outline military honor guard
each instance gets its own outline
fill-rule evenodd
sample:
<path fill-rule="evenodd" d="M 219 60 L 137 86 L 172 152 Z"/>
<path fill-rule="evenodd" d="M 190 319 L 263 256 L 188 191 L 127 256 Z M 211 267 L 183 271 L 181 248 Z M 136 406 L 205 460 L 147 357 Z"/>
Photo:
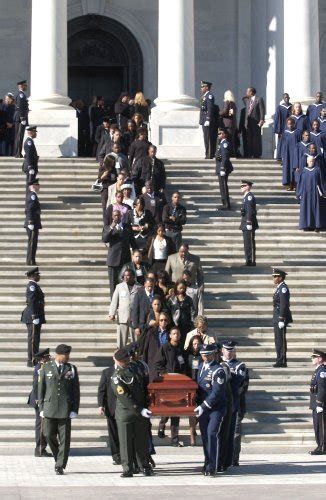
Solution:
<path fill-rule="evenodd" d="M 215 159 L 216 159 L 216 173 L 218 177 L 222 206 L 218 207 L 219 210 L 230 210 L 231 208 L 229 192 L 228 185 L 228 177 L 233 170 L 233 166 L 230 159 L 232 152 L 232 145 L 228 138 L 227 131 L 223 128 L 219 128 L 218 133 L 219 143 L 217 147 Z"/>
<path fill-rule="evenodd" d="M 215 359 L 216 346 L 212 344 L 203 345 L 200 351 L 202 362 L 199 368 L 197 381 L 198 383 L 198 405 L 194 411 L 196 415 L 199 419 L 199 423 L 202 440 L 205 459 L 204 465 L 202 471 L 203 475 L 215 477 L 218 471 L 220 442 L 221 425 L 226 412 L 226 375 L 224 369 Z"/>
<path fill-rule="evenodd" d="M 241 180 L 241 190 L 244 196 L 241 211 L 241 217 L 240 230 L 242 230 L 244 243 L 245 265 L 248 266 L 256 266 L 256 256 L 255 233 L 258 228 L 259 228 L 257 219 L 256 202 L 254 195 L 252 194 L 251 189 L 253 182 L 248 180 Z"/>
<path fill-rule="evenodd" d="M 245 414 L 241 411 L 240 404 L 240 397 L 244 395 L 248 388 L 249 382 L 249 373 L 245 364 L 236 358 L 236 347 L 237 343 L 234 341 L 227 340 L 222 343 L 223 362 L 227 364 L 230 370 L 231 376 L 230 382 L 231 386 L 233 406 L 230 426 L 226 457 L 224 467 L 227 468 L 232 465 L 237 466 L 239 465 L 239 458 L 241 447 L 241 422 Z"/>
<path fill-rule="evenodd" d="M 273 296 L 273 313 L 274 335 L 276 354 L 276 363 L 272 366 L 276 368 L 281 367 L 287 367 L 287 352 L 286 331 L 287 325 L 293 322 L 292 315 L 290 309 L 290 291 L 284 280 L 287 275 L 286 271 L 274 268 L 272 272 L 274 284 L 277 286 Z"/>
<path fill-rule="evenodd" d="M 39 374 L 38 391 L 38 402 L 40 411 L 40 415 L 44 420 L 44 434 L 53 454 L 55 461 L 55 473 L 62 476 L 66 467 L 70 451 L 71 431 L 71 420 L 77 417 L 79 409 L 80 399 L 80 390 L 78 374 L 76 366 L 69 362 L 71 347 L 64 344 L 59 344 L 55 350 L 55 359 L 45 363 Z"/>
<path fill-rule="evenodd" d="M 218 108 L 215 104 L 215 97 L 211 91 L 212 83 L 207 81 L 201 81 L 201 89 L 202 97 L 201 102 L 199 124 L 202 126 L 204 139 L 205 149 L 205 159 L 210 159 L 214 158 L 216 146 L 217 135 L 216 131 L 217 127 L 217 121 L 216 116 L 219 116 L 219 112 Z"/>
<path fill-rule="evenodd" d="M 42 229 L 41 218 L 41 205 L 38 198 L 38 193 L 40 188 L 38 179 L 33 179 L 28 182 L 28 191 L 25 204 L 25 219 L 24 228 L 26 229 L 28 240 L 27 246 L 27 250 L 26 265 L 36 265 L 36 256 L 38 241 L 39 230 Z"/>
<path fill-rule="evenodd" d="M 27 366 L 32 367 L 35 354 L 39 351 L 40 337 L 42 324 L 46 323 L 44 309 L 45 301 L 44 294 L 38 283 L 40 280 L 40 275 L 39 268 L 36 267 L 29 270 L 25 273 L 28 278 L 28 283 L 26 289 L 26 306 L 21 316 L 21 322 L 26 324 L 28 335 L 28 355 Z"/>
<path fill-rule="evenodd" d="M 315 367 L 315 370 L 312 376 L 310 384 L 310 408 L 312 411 L 312 415 L 317 448 L 309 452 L 312 455 L 326 455 L 326 352 L 314 348 L 312 356 L 312 362 Z"/>
<path fill-rule="evenodd" d="M 14 149 L 14 153 L 16 158 L 20 158 L 22 156 L 21 153 L 26 125 L 28 125 L 28 119 L 29 107 L 28 100 L 25 93 L 28 87 L 26 79 L 21 81 L 17 82 L 18 89 L 18 93 L 15 97 L 15 107 L 16 107 L 14 115 L 15 135 Z"/>
<path fill-rule="evenodd" d="M 33 408 L 35 412 L 35 451 L 34 453 L 35 457 L 51 457 L 52 455 L 46 451 L 47 442 L 43 432 L 43 420 L 40 415 L 40 412 L 38 404 L 38 384 L 39 374 L 42 367 L 44 363 L 48 362 L 50 358 L 49 347 L 40 351 L 34 355 L 33 363 L 34 363 L 33 381 L 32 390 L 29 395 L 28 399 L 27 404 Z"/>
<path fill-rule="evenodd" d="M 138 465 L 142 471 L 144 476 L 149 476 L 153 474 L 149 462 L 148 420 L 151 416 L 151 412 L 147 409 L 148 401 L 148 393 L 143 380 L 138 369 L 131 365 L 130 360 L 130 352 L 125 347 L 115 352 L 114 357 L 116 368 L 113 374 L 111 381 L 113 391 L 117 398 L 115 415 L 117 424 L 120 446 L 120 453 L 123 470 L 121 477 L 126 478 L 133 477 L 133 468 L 134 454 L 135 452 Z"/>
<path fill-rule="evenodd" d="M 23 166 L 22 169 L 26 176 L 26 187 L 28 190 L 28 183 L 35 180 L 37 176 L 38 172 L 38 158 L 37 151 L 35 145 L 34 140 L 37 136 L 37 126 L 29 126 L 25 128 L 28 136 L 24 143 L 24 153 L 25 153 Z"/>

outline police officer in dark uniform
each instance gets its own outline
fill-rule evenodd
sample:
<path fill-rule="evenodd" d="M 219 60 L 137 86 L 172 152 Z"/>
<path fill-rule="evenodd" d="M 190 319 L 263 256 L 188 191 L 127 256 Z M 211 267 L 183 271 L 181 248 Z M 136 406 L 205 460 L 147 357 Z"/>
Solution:
<path fill-rule="evenodd" d="M 15 105 L 16 109 L 14 114 L 15 134 L 14 153 L 16 158 L 20 158 L 22 156 L 21 153 L 23 141 L 25 130 L 26 125 L 28 125 L 28 117 L 29 109 L 28 100 L 25 93 L 27 89 L 27 80 L 21 80 L 23 81 L 17 82 L 18 92 L 15 98 Z"/>
<path fill-rule="evenodd" d="M 34 179 L 28 182 L 28 188 L 29 190 L 27 194 L 25 206 L 25 221 L 24 226 L 26 230 L 28 238 L 27 251 L 27 256 L 26 261 L 27 265 L 36 265 L 36 260 L 35 262 L 38 240 L 39 229 L 42 229 L 41 220 L 41 205 L 38 198 L 37 194 L 40 188 L 38 179 Z"/>
<path fill-rule="evenodd" d="M 287 355 L 286 328 L 288 324 L 293 322 L 292 315 L 290 309 L 290 292 L 288 287 L 284 281 L 287 274 L 285 271 L 274 268 L 272 274 L 274 283 L 277 287 L 273 296 L 273 313 L 274 335 L 276 354 L 276 361 L 273 367 L 287 367 Z"/>
<path fill-rule="evenodd" d="M 69 456 L 71 436 L 71 419 L 76 418 L 79 410 L 80 398 L 80 391 L 78 374 L 76 366 L 69 362 L 71 347 L 64 344 L 59 344 L 55 351 L 55 359 L 44 364 L 39 374 L 38 393 L 38 398 L 40 411 L 40 415 L 44 420 L 44 434 L 53 454 L 55 461 L 55 473 L 58 475 L 63 475 Z"/>
<path fill-rule="evenodd" d="M 148 394 L 144 387 L 144 382 L 141 378 L 138 371 L 130 363 L 130 356 L 127 348 L 121 348 L 114 355 L 114 359 L 117 366 L 112 378 L 112 388 L 117 397 L 116 410 L 115 414 L 118 428 L 121 460 L 123 471 L 121 477 L 133 477 L 133 458 L 135 453 L 139 467 L 143 472 L 144 476 L 152 475 L 152 471 L 149 464 L 148 455 L 148 423 L 146 419 L 151 418 L 151 412 L 146 408 L 148 404 Z"/>
<path fill-rule="evenodd" d="M 219 128 L 218 131 L 219 143 L 217 147 L 216 154 L 216 173 L 218 177 L 219 183 L 220 193 L 222 202 L 222 206 L 218 207 L 219 210 L 229 210 L 231 209 L 229 193 L 228 184 L 228 177 L 233 170 L 233 166 L 230 160 L 231 153 L 232 149 L 232 145 L 227 138 L 227 131 L 223 128 Z"/>
<path fill-rule="evenodd" d="M 326 353 L 318 349 L 313 349 L 312 362 L 316 368 L 312 376 L 310 384 L 310 408 L 312 411 L 313 422 L 317 446 L 316 449 L 309 452 L 310 455 L 326 455 Z"/>
<path fill-rule="evenodd" d="M 49 348 L 42 350 L 34 355 L 34 361 L 33 383 L 32 390 L 29 396 L 27 404 L 35 409 L 35 445 L 36 443 L 35 452 L 35 457 L 48 457 L 53 456 L 46 451 L 47 442 L 45 437 L 43 433 L 43 420 L 40 416 L 40 412 L 38 404 L 38 380 L 40 371 L 44 363 L 48 362 L 50 358 Z"/>
<path fill-rule="evenodd" d="M 111 384 L 111 378 L 116 368 L 113 364 L 102 371 L 101 377 L 98 388 L 98 406 L 100 415 L 105 415 L 107 420 L 108 436 L 108 444 L 109 444 L 113 461 L 113 465 L 120 465 L 121 463 L 119 441 L 118 430 L 115 416 L 116 404 L 116 395 L 113 391 Z"/>
<path fill-rule="evenodd" d="M 202 125 L 205 147 L 205 159 L 210 159 L 214 158 L 216 147 L 217 133 L 216 135 L 217 123 L 216 116 L 219 116 L 219 110 L 217 105 L 215 105 L 215 99 L 213 93 L 210 91 L 212 84 L 211 82 L 203 81 L 201 83 L 201 91 L 202 95 L 200 113 L 199 124 Z"/>
<path fill-rule="evenodd" d="M 24 153 L 25 151 L 24 161 L 22 169 L 26 176 L 26 190 L 28 187 L 28 183 L 35 180 L 37 176 L 38 172 L 38 161 L 39 157 L 38 157 L 36 148 L 33 139 L 35 139 L 37 135 L 37 126 L 29 126 L 25 128 L 28 136 L 24 143 Z"/>
<path fill-rule="evenodd" d="M 254 182 L 247 180 L 241 180 L 241 189 L 244 196 L 241 211 L 241 219 L 240 230 L 242 230 L 244 243 L 245 263 L 246 266 L 256 266 L 256 256 L 255 235 L 255 231 L 259 228 L 256 213 L 256 201 L 254 196 L 251 192 L 251 188 Z"/>
<path fill-rule="evenodd" d="M 245 364 L 236 358 L 236 348 L 237 343 L 234 341 L 227 340 L 222 343 L 223 362 L 229 366 L 231 374 L 231 380 L 230 380 L 232 392 L 233 408 L 230 426 L 228 444 L 226 458 L 224 466 L 226 469 L 232 465 L 239 465 L 239 457 L 241 446 L 241 421 L 243 418 L 243 414 L 240 421 L 238 418 L 240 411 L 240 394 L 243 387 L 245 384 L 247 390 L 249 383 L 249 378 L 248 371 Z M 238 424 L 237 443 L 237 454 L 234 460 L 235 442 L 235 433 L 237 424 Z"/>
<path fill-rule="evenodd" d="M 199 423 L 205 458 L 204 465 L 202 471 L 204 475 L 215 477 L 218 471 L 221 425 L 226 412 L 226 394 L 225 390 L 226 382 L 226 377 L 224 369 L 215 359 L 216 346 L 212 344 L 202 346 L 200 352 L 203 361 L 199 368 L 197 381 L 198 383 L 198 395 L 197 399 L 199 406 L 194 410 L 197 417 L 199 417 Z"/>
<path fill-rule="evenodd" d="M 39 267 L 35 267 L 25 273 L 29 280 L 26 289 L 26 307 L 22 313 L 21 318 L 21 322 L 26 324 L 28 335 L 28 356 L 27 367 L 33 367 L 33 359 L 35 355 L 39 350 L 41 330 L 42 324 L 46 323 L 44 309 L 45 297 L 41 288 L 38 284 L 40 277 Z"/>

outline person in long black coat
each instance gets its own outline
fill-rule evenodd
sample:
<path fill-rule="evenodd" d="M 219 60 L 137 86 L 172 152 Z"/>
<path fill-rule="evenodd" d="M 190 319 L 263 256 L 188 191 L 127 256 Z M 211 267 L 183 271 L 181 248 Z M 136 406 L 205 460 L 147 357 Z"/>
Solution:
<path fill-rule="evenodd" d="M 130 103 L 130 97 L 128 92 L 122 92 L 117 102 L 115 103 L 114 110 L 119 128 L 122 133 L 127 130 L 128 119 L 130 119 L 132 114 L 132 107 Z"/>
<path fill-rule="evenodd" d="M 184 352 L 180 344 L 180 337 L 181 339 L 180 331 L 176 326 L 170 329 L 169 338 L 169 342 L 162 345 L 156 355 L 154 363 L 154 367 L 158 374 L 169 373 L 185 373 L 186 365 Z M 171 417 L 171 442 L 172 446 L 180 447 L 184 445 L 179 440 L 179 425 L 180 417 Z M 165 427 L 169 417 L 162 417 L 159 424 L 158 436 L 161 438 L 165 437 Z"/>
<path fill-rule="evenodd" d="M 263 98 L 256 95 L 256 89 L 253 87 L 249 87 L 243 100 L 246 107 L 245 118 L 245 122 L 244 126 L 246 130 L 247 148 L 247 154 L 249 158 L 260 158 L 262 154 L 262 142 L 261 129 L 265 120 L 265 106 Z"/>
<path fill-rule="evenodd" d="M 202 359 L 199 351 L 203 344 L 200 335 L 196 335 L 191 338 L 188 347 L 186 351 L 186 375 L 188 376 L 193 380 L 197 382 L 197 378 L 199 369 L 199 366 L 202 361 Z M 198 421 L 196 416 L 189 417 L 190 435 L 190 442 L 191 446 L 196 446 L 196 428 Z"/>
<path fill-rule="evenodd" d="M 170 323 L 169 315 L 165 312 L 162 311 L 159 315 L 159 326 L 151 327 L 147 330 L 144 336 L 143 347 L 142 351 L 143 359 L 147 364 L 149 368 L 149 381 L 152 382 L 157 378 L 157 372 L 155 364 L 156 357 L 162 345 L 166 344 L 169 340 L 169 321 Z"/>
<path fill-rule="evenodd" d="M 98 388 L 98 407 L 100 415 L 105 415 L 107 420 L 108 436 L 108 444 L 110 447 L 114 466 L 115 465 L 121 464 L 119 440 L 117 425 L 115 417 L 116 401 L 116 396 L 113 391 L 111 385 L 111 378 L 115 370 L 115 366 L 112 365 L 102 371 L 101 377 Z"/>

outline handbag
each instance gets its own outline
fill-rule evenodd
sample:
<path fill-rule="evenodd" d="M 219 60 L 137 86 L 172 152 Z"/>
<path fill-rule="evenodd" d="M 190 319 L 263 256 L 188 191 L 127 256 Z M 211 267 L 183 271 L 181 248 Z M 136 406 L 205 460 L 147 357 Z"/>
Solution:
<path fill-rule="evenodd" d="M 93 192 L 97 192 L 99 193 L 103 190 L 103 186 L 102 182 L 98 179 L 95 181 L 96 182 L 92 184 L 91 189 Z"/>

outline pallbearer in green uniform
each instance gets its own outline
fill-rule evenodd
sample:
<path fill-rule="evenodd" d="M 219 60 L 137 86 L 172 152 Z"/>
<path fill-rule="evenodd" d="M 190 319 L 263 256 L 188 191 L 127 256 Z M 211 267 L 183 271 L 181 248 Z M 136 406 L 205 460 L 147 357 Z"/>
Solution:
<path fill-rule="evenodd" d="M 40 415 L 44 420 L 44 434 L 50 447 L 55 459 L 55 472 L 59 475 L 63 475 L 69 457 L 71 434 L 71 419 L 77 417 L 80 399 L 80 391 L 78 375 L 76 366 L 69 363 L 69 359 L 71 347 L 64 344 L 59 344 L 55 351 L 55 359 L 50 361 L 44 365 L 39 375 L 38 394 L 38 399 L 40 411 Z"/>
<path fill-rule="evenodd" d="M 114 355 L 114 359 L 117 367 L 112 377 L 112 388 L 117 397 L 116 410 L 115 415 L 118 429 L 120 448 L 121 461 L 123 469 L 122 477 L 133 477 L 133 457 L 135 452 L 138 464 L 144 476 L 152 475 L 152 471 L 149 465 L 148 442 L 148 423 L 146 419 L 150 418 L 151 412 L 146 408 L 148 401 L 148 396 L 146 388 L 137 370 L 130 363 L 130 355 L 127 349 L 123 348 L 118 350 Z"/>

